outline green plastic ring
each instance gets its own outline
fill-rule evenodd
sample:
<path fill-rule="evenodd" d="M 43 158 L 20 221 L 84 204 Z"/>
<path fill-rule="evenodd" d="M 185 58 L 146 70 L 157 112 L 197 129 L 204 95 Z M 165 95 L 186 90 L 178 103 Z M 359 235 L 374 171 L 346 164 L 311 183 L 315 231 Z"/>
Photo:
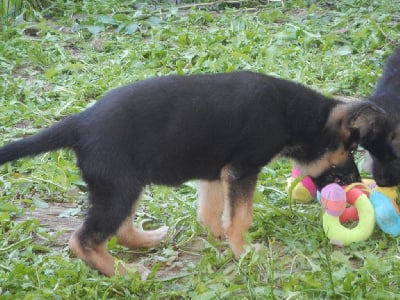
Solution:
<path fill-rule="evenodd" d="M 358 211 L 359 219 L 357 226 L 353 228 L 348 228 L 342 225 L 340 221 L 338 216 L 334 216 L 324 213 L 323 218 L 323 228 L 326 235 L 331 241 L 331 243 L 337 245 L 341 246 L 363 241 L 369 238 L 374 230 L 375 222 L 375 212 L 371 202 L 366 195 L 362 194 L 355 202 L 354 205 Z"/>

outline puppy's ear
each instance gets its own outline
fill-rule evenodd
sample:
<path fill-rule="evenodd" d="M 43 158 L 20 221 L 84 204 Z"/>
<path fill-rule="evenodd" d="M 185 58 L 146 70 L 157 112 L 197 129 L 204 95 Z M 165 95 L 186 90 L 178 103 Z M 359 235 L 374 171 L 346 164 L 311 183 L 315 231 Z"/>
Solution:
<path fill-rule="evenodd" d="M 357 132 L 357 136 L 361 139 L 367 135 L 374 127 L 374 125 L 378 119 L 385 115 L 384 111 L 376 105 L 368 101 L 360 101 L 358 102 L 339 104 L 333 109 L 328 119 L 327 126 L 338 133 L 343 140 L 347 140 Z M 400 130 L 399 132 L 399 142 L 400 140 Z"/>
<path fill-rule="evenodd" d="M 365 137 L 371 129 L 373 129 L 378 118 L 380 118 L 385 115 L 385 111 L 376 105 L 372 103 L 367 101 L 362 101 L 364 102 L 354 104 L 350 104 L 346 114 L 346 118 L 345 125 L 349 130 L 359 130 L 361 138 Z"/>

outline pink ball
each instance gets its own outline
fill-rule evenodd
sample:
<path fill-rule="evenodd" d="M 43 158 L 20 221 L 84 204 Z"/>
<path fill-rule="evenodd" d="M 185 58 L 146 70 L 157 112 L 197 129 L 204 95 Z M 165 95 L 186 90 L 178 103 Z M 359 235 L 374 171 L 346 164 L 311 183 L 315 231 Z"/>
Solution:
<path fill-rule="evenodd" d="M 336 183 L 332 183 L 324 187 L 321 191 L 321 203 L 323 207 L 327 213 L 333 216 L 339 216 L 343 213 L 346 208 L 346 193 L 342 187 Z"/>

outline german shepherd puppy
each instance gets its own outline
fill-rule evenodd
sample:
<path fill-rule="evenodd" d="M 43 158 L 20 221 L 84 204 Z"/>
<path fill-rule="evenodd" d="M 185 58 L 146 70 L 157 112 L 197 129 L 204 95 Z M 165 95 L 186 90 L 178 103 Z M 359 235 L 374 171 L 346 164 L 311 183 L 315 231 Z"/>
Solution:
<path fill-rule="evenodd" d="M 246 243 L 243 234 L 252 224 L 252 199 L 258 174 L 263 166 L 279 154 L 291 158 L 301 167 L 303 174 L 317 177 L 329 170 L 353 163 L 351 153 L 360 142 L 373 151 L 376 139 L 380 144 L 385 137 L 378 135 L 368 136 L 373 129 L 369 124 L 386 121 L 385 114 L 369 101 L 347 104 L 329 98 L 293 82 L 250 72 L 235 72 L 226 74 L 161 77 L 142 81 L 112 90 L 94 105 L 75 115 L 70 116 L 35 135 L 12 142 L 0 148 L 0 165 L 22 157 L 63 148 L 74 149 L 81 174 L 88 186 L 90 206 L 84 223 L 71 237 L 69 245 L 73 253 L 103 274 L 111 276 L 117 273 L 126 273 L 126 266 L 114 266 L 114 259 L 105 249 L 109 238 L 116 234 L 118 243 L 131 248 L 156 246 L 166 237 L 168 227 L 147 231 L 139 230 L 133 226 L 134 212 L 144 186 L 151 184 L 175 186 L 192 179 L 199 179 L 198 219 L 208 228 L 215 237 L 225 237 L 236 258 L 243 254 Z M 394 158 L 390 146 L 379 145 L 386 151 L 375 154 L 388 160 Z"/>
<path fill-rule="evenodd" d="M 370 99 L 372 101 L 387 112 L 388 116 L 392 122 L 386 130 L 391 133 L 391 143 L 397 154 L 400 154 L 400 48 L 398 46 L 388 60 L 383 75 L 382 75 L 374 92 Z M 381 186 L 394 186 L 400 184 L 400 158 L 390 162 L 380 161 L 378 157 L 371 153 L 373 159 L 372 166 L 372 174 L 377 184 Z"/>

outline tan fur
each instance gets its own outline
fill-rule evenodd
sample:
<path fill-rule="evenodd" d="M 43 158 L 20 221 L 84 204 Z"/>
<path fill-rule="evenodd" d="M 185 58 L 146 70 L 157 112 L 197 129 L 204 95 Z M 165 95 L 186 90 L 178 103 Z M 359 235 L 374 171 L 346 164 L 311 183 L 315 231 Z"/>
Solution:
<path fill-rule="evenodd" d="M 364 127 L 368 127 L 368 124 L 364 123 L 361 123 L 361 119 L 365 120 L 364 114 L 360 113 L 365 109 L 361 107 L 355 115 L 354 115 L 352 119 L 348 119 L 351 111 L 357 111 L 358 107 L 360 106 L 360 102 L 351 103 L 341 104 L 337 105 L 331 112 L 326 125 L 338 133 L 342 140 L 345 140 L 349 138 L 351 133 L 349 129 L 353 127 L 358 127 L 356 128 Z M 359 118 L 361 114 L 362 118 Z"/>
<path fill-rule="evenodd" d="M 253 202 L 252 195 L 248 195 L 247 197 L 236 201 L 235 203 L 230 203 L 227 201 L 224 203 L 226 204 L 222 218 L 222 224 L 225 233 L 225 237 L 229 243 L 230 248 L 231 247 L 232 251 L 236 258 L 239 258 L 244 251 L 244 247 L 247 243 L 244 238 L 244 234 L 250 227 L 253 220 Z M 230 189 L 227 185 L 225 189 Z"/>
<path fill-rule="evenodd" d="M 356 102 L 337 105 L 330 114 L 327 122 L 327 126 L 338 132 L 340 136 L 343 140 L 347 139 L 350 135 L 350 129 L 359 129 L 361 138 L 367 134 L 371 127 L 371 123 L 375 119 L 377 115 L 382 113 L 373 105 L 367 104 L 361 101 L 356 101 Z"/>
<path fill-rule="evenodd" d="M 350 131 L 346 127 L 345 121 L 350 107 L 351 107 L 351 104 L 340 104 L 335 107 L 334 107 L 329 116 L 326 126 L 329 127 L 338 132 L 338 133 L 343 140 L 347 139 L 350 135 Z"/>
<path fill-rule="evenodd" d="M 228 167 L 224 167 L 221 172 L 221 176 L 224 198 L 224 208 L 222 216 L 222 225 L 225 236 L 235 257 L 239 258 L 244 251 L 244 247 L 247 243 L 244 238 L 244 233 L 248 230 L 251 225 L 253 218 L 252 204 L 254 187 L 256 182 L 251 182 L 243 188 L 241 188 L 239 194 L 238 192 L 232 193 L 232 190 L 238 188 L 231 182 L 235 180 L 232 170 Z M 236 195 L 236 198 L 233 198 L 232 194 Z"/>
<path fill-rule="evenodd" d="M 317 177 L 321 175 L 325 171 L 333 166 L 339 166 L 343 163 L 348 159 L 349 151 L 346 151 L 342 145 L 335 151 L 331 151 L 326 153 L 318 160 L 311 163 L 305 164 L 298 164 L 299 169 L 301 170 L 303 174 L 306 174 L 313 177 Z"/>
<path fill-rule="evenodd" d="M 108 276 L 113 276 L 116 272 L 115 259 L 108 253 L 106 249 L 107 241 L 95 247 L 85 246 L 84 248 L 80 243 L 78 238 L 79 228 L 71 237 L 69 241 L 69 246 L 72 252 L 78 257 L 87 263 L 91 267 Z M 119 269 L 118 271 L 121 275 L 125 275 L 127 272 L 126 268 L 122 265 L 118 265 Z"/>
<path fill-rule="evenodd" d="M 199 222 L 205 227 L 210 229 L 212 235 L 217 238 L 222 238 L 223 236 L 222 222 L 221 218 L 224 207 L 222 184 L 220 180 L 212 181 L 207 181 L 201 180 L 198 185 L 198 209 L 197 213 Z"/>
<path fill-rule="evenodd" d="M 72 252 L 79 258 L 86 262 L 91 267 L 96 269 L 103 274 L 107 276 L 113 276 L 117 274 L 121 275 L 125 275 L 131 270 L 137 270 L 140 275 L 142 280 L 146 280 L 150 272 L 147 268 L 141 265 L 137 264 L 125 264 L 121 262 L 117 262 L 106 250 L 107 241 L 100 245 L 95 248 L 84 248 L 80 245 L 79 240 L 77 236 L 79 230 L 74 234 L 72 235 L 69 241 L 69 245 Z"/>
<path fill-rule="evenodd" d="M 78 236 L 82 226 L 70 237 L 69 246 L 72 252 L 78 257 L 84 261 L 93 268 L 108 276 L 112 276 L 116 274 L 125 275 L 131 269 L 137 269 L 144 280 L 150 272 L 148 269 L 143 266 L 136 264 L 130 264 L 116 263 L 115 259 L 107 252 L 107 246 L 108 240 L 101 244 L 95 247 L 88 245 L 84 247 L 80 244 Z M 122 225 L 116 234 L 118 243 L 130 248 L 149 247 L 156 246 L 164 240 L 168 231 L 168 226 L 163 226 L 157 229 L 144 231 L 136 228 L 133 223 L 133 217 L 129 217 Z"/>
<path fill-rule="evenodd" d="M 119 229 L 116 235 L 118 243 L 127 247 L 131 248 L 148 247 L 152 247 L 156 246 L 162 242 L 165 238 L 167 234 L 168 230 L 168 226 L 163 226 L 157 229 L 153 230 L 140 230 L 136 228 L 133 224 L 133 218 L 128 218 Z"/>

